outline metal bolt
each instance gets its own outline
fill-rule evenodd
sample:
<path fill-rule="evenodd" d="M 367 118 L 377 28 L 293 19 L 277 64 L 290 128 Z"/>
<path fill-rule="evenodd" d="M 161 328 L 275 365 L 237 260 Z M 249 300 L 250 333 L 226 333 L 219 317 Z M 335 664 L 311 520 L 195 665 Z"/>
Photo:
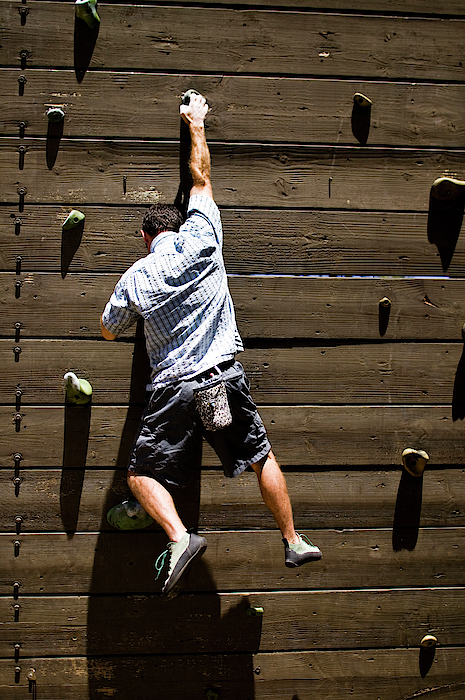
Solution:
<path fill-rule="evenodd" d="M 19 655 L 21 647 L 21 644 L 17 643 L 14 646 L 15 660 L 16 664 L 19 660 Z"/>
<path fill-rule="evenodd" d="M 15 669 L 15 683 L 19 683 L 20 682 L 20 678 L 21 668 L 18 666 L 16 666 Z"/>
<path fill-rule="evenodd" d="M 19 550 L 21 545 L 21 543 L 19 540 L 15 540 L 13 544 L 14 544 L 14 555 L 16 558 L 19 554 Z"/>
<path fill-rule="evenodd" d="M 20 340 L 20 334 L 21 328 L 22 326 L 20 322 L 16 322 L 14 328 L 15 326 L 15 341 L 17 344 Z"/>
<path fill-rule="evenodd" d="M 18 497 L 19 495 L 20 484 L 21 484 L 23 480 L 21 477 L 17 476 L 13 478 L 13 483 L 15 487 L 15 496 Z"/>
<path fill-rule="evenodd" d="M 15 228 L 15 235 L 19 235 L 20 233 L 20 229 L 22 221 L 20 218 L 16 218 L 14 222 Z"/>
<path fill-rule="evenodd" d="M 14 621 L 17 622 L 19 621 L 20 606 L 21 605 L 17 604 L 13 606 L 14 614 Z"/>
<path fill-rule="evenodd" d="M 16 259 L 16 273 L 17 275 L 21 274 L 21 270 L 22 256 L 17 256 Z"/>
<path fill-rule="evenodd" d="M 16 534 L 20 535 L 21 526 L 23 522 L 23 517 L 19 515 L 15 517 L 16 529 Z"/>
<path fill-rule="evenodd" d="M 26 151 L 27 150 L 25 146 L 20 146 L 18 147 L 19 157 L 19 169 L 22 170 L 24 169 L 24 159 Z"/>
<path fill-rule="evenodd" d="M 20 430 L 20 424 L 22 419 L 22 415 L 21 413 L 17 413 L 14 415 L 15 427 L 16 432 L 19 432 Z"/>
<path fill-rule="evenodd" d="M 18 279 L 15 283 L 15 298 L 19 298 L 20 296 L 20 291 L 22 286 L 22 282 L 19 280 Z"/>
<path fill-rule="evenodd" d="M 20 582 L 15 581 L 13 584 L 13 595 L 15 600 L 17 600 L 19 595 L 19 591 L 21 584 Z"/>
<path fill-rule="evenodd" d="M 23 393 L 21 389 L 19 388 L 18 387 L 15 391 L 16 403 L 16 411 L 18 412 L 20 411 L 21 399 Z"/>
<path fill-rule="evenodd" d="M 27 126 L 27 122 L 23 121 L 19 121 L 20 138 L 23 138 L 25 134 L 24 133 Z"/>
<path fill-rule="evenodd" d="M 21 347 L 17 346 L 15 347 L 14 347 L 13 351 L 15 355 L 15 362 L 19 362 L 19 356 L 21 353 L 22 352 Z"/>

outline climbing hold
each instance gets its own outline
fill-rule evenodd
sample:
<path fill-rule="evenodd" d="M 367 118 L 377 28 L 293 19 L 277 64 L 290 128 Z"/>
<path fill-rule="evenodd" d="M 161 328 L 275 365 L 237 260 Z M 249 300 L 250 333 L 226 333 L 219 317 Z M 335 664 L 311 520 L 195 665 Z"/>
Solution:
<path fill-rule="evenodd" d="M 406 448 L 402 454 L 402 459 L 405 469 L 413 476 L 418 477 L 422 475 L 426 464 L 429 459 L 429 455 L 423 450 L 416 450 L 412 448 Z"/>
<path fill-rule="evenodd" d="M 367 97 L 361 93 L 355 93 L 354 98 L 354 102 L 355 102 L 361 107 L 369 107 L 372 105 L 372 101 Z"/>
<path fill-rule="evenodd" d="M 65 114 L 65 112 L 60 108 L 50 108 L 46 113 L 50 123 L 58 123 L 64 120 Z"/>
<path fill-rule="evenodd" d="M 190 99 L 193 94 L 199 95 L 200 93 L 194 89 L 189 89 L 183 94 L 182 99 L 182 104 L 187 105 L 191 104 L 190 103 Z"/>
<path fill-rule="evenodd" d="M 258 617 L 263 616 L 264 612 L 264 611 L 263 607 L 257 607 L 251 606 L 246 610 L 246 614 L 252 617 Z"/>
<path fill-rule="evenodd" d="M 111 508 L 107 514 L 107 521 L 114 527 L 121 530 L 133 530 L 146 528 L 155 521 L 143 508 L 137 500 L 126 500 Z"/>
<path fill-rule="evenodd" d="M 463 324 L 462 329 L 462 337 L 465 342 L 465 324 Z"/>
<path fill-rule="evenodd" d="M 436 645 L 438 641 L 436 637 L 432 635 L 428 634 L 423 637 L 420 643 L 422 647 L 432 647 Z"/>
<path fill-rule="evenodd" d="M 452 200 L 465 195 L 465 181 L 464 181 L 450 177 L 443 176 L 435 180 L 432 186 L 431 191 L 432 196 L 441 200 Z"/>
<path fill-rule="evenodd" d="M 62 226 L 63 230 L 69 230 L 73 228 L 79 224 L 79 223 L 85 219 L 85 214 L 77 210 L 72 210 L 64 222 Z"/>
<path fill-rule="evenodd" d="M 92 393 L 92 387 L 88 381 L 84 379 L 78 379 L 76 375 L 72 372 L 69 372 L 64 375 L 64 384 L 66 393 L 66 397 L 69 402 L 74 404 L 81 405 L 88 403 L 91 399 Z"/>
<path fill-rule="evenodd" d="M 387 297 L 383 297 L 379 302 L 380 305 L 386 307 L 390 307 L 391 305 L 391 300 Z"/>
<path fill-rule="evenodd" d="M 206 690 L 206 696 L 207 700 L 218 700 L 219 698 L 219 694 L 217 690 L 213 688 L 210 688 Z"/>
<path fill-rule="evenodd" d="M 97 0 L 75 0 L 75 13 L 77 17 L 86 22 L 90 29 L 94 29 L 97 28 L 100 22 L 100 18 L 97 12 Z"/>

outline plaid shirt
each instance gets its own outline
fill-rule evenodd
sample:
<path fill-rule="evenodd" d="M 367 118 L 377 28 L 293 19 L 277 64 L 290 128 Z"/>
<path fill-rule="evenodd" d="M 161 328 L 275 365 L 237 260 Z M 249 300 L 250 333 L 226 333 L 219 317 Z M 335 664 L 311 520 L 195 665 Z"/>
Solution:
<path fill-rule="evenodd" d="M 186 379 L 202 373 L 217 364 L 233 358 L 243 347 L 236 325 L 233 303 L 229 291 L 222 253 L 223 236 L 219 209 L 210 197 L 195 195 L 190 198 L 187 219 L 178 232 L 162 232 L 153 239 L 150 254 L 135 263 L 120 278 L 102 316 L 104 326 L 115 335 L 119 335 L 136 322 L 139 316 L 143 316 L 147 350 L 152 370 L 150 388 L 162 387 L 179 379 Z"/>

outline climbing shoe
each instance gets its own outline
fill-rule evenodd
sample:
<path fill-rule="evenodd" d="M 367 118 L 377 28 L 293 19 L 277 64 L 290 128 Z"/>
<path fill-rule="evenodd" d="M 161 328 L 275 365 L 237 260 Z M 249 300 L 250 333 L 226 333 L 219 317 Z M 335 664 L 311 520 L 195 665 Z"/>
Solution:
<path fill-rule="evenodd" d="M 295 544 L 289 544 L 287 540 L 283 537 L 283 541 L 285 548 L 285 565 L 290 568 L 297 567 L 309 562 L 321 559 L 322 555 L 321 551 L 305 536 L 297 533 L 299 538 L 299 542 Z"/>
<path fill-rule="evenodd" d="M 158 579 L 165 564 L 166 559 L 169 557 L 168 574 L 162 589 L 162 594 L 169 599 L 174 598 L 182 589 L 187 581 L 187 575 L 190 568 L 195 559 L 201 557 L 205 551 L 207 544 L 206 539 L 193 533 L 186 532 L 179 542 L 169 542 L 166 549 L 157 559 L 154 564 L 157 574 L 156 579 Z"/>

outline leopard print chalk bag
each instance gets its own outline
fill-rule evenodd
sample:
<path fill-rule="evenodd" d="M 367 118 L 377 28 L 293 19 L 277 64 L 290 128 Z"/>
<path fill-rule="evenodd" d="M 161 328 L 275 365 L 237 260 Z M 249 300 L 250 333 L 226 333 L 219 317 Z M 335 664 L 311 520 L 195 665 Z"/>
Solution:
<path fill-rule="evenodd" d="M 203 424 L 207 431 L 215 431 L 220 430 L 228 426 L 232 423 L 232 417 L 227 397 L 226 386 L 219 368 L 215 367 L 218 373 L 205 380 L 202 384 L 200 388 L 194 391 L 195 404 Z"/>

